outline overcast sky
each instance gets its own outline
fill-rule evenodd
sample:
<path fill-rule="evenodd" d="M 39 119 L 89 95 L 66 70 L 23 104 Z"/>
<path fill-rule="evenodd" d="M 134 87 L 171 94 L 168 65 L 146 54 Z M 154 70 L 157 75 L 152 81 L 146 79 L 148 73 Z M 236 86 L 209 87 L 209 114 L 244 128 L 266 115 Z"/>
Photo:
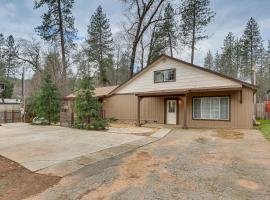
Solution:
<path fill-rule="evenodd" d="M 270 8 L 270 0 L 211 0 L 211 7 L 216 13 L 214 22 L 208 26 L 207 31 L 210 36 L 210 38 L 201 42 L 197 46 L 197 50 L 195 56 L 195 63 L 203 66 L 203 59 L 207 51 L 210 50 L 213 52 L 220 49 L 222 45 L 224 37 L 231 31 L 237 36 L 241 35 L 246 24 L 250 17 L 254 17 L 259 24 L 263 39 L 265 40 L 270 39 L 270 16 L 269 12 Z M 33 28 L 40 25 L 42 10 L 33 10 L 34 0 L 0 0 L 0 33 L 2 32 L 6 36 L 12 33 L 17 38 L 30 38 L 36 35 Z M 124 7 L 120 0 L 75 0 L 73 12 L 76 19 L 75 25 L 78 30 L 78 34 L 79 38 L 84 38 L 86 34 L 90 16 L 93 14 L 98 5 L 102 5 L 110 21 L 113 34 L 121 29 L 121 20 L 123 20 L 123 15 Z M 182 59 L 189 60 L 189 52 L 183 52 L 178 56 Z"/>

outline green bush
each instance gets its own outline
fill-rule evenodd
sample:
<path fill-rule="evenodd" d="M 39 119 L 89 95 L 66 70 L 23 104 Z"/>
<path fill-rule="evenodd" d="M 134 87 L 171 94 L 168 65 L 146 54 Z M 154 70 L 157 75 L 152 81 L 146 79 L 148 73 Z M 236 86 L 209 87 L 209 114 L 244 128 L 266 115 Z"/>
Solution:
<path fill-rule="evenodd" d="M 73 126 L 73 128 L 81 129 L 90 130 L 105 130 L 108 125 L 108 121 L 106 120 L 100 119 L 96 119 L 98 120 L 94 120 L 89 123 L 90 124 L 86 123 L 76 122 Z"/>
<path fill-rule="evenodd" d="M 49 125 L 49 124 L 48 120 L 43 117 L 35 117 L 34 119 L 33 117 L 32 124 L 33 125 Z"/>

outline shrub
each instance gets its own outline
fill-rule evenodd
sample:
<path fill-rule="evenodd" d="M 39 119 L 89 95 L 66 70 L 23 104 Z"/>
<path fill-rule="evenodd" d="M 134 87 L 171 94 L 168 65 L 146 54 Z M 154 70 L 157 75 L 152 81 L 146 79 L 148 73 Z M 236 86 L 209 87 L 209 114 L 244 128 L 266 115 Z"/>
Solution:
<path fill-rule="evenodd" d="M 96 119 L 98 120 L 94 120 L 89 123 L 83 123 L 79 122 L 79 121 L 74 124 L 73 127 L 75 128 L 89 130 L 105 130 L 108 125 L 108 121 L 106 120 L 100 119 Z"/>
<path fill-rule="evenodd" d="M 33 117 L 32 124 L 35 125 L 48 125 L 49 124 L 48 120 L 43 117 L 35 117 L 34 119 Z"/>

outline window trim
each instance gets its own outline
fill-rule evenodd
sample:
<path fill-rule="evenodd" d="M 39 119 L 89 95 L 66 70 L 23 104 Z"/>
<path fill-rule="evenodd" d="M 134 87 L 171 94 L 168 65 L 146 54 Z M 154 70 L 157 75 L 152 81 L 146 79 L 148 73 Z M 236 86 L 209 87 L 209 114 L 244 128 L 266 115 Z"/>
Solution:
<path fill-rule="evenodd" d="M 205 121 L 219 121 L 230 122 L 231 120 L 231 96 L 229 95 L 218 95 L 216 96 L 196 96 L 192 97 L 192 115 L 192 120 Z M 204 98 L 206 97 L 228 97 L 229 101 L 229 110 L 228 108 L 229 114 L 229 118 L 227 119 L 198 119 L 194 118 L 194 110 L 193 101 L 194 101 L 193 99 L 196 98 Z"/>
<path fill-rule="evenodd" d="M 153 75 L 154 83 L 159 83 L 172 82 L 176 82 L 176 68 L 170 68 L 168 69 L 158 70 L 154 71 L 154 77 Z M 174 80 L 170 80 L 156 81 L 155 78 L 155 73 L 158 72 L 168 71 L 169 70 L 173 70 L 175 75 Z"/>

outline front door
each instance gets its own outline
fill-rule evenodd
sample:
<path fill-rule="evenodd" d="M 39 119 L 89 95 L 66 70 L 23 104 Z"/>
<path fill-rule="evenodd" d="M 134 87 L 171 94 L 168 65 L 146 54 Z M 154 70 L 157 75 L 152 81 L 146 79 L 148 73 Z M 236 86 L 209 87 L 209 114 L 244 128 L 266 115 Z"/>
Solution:
<path fill-rule="evenodd" d="M 167 111 L 166 115 L 168 116 L 166 116 L 167 122 L 165 123 L 170 124 L 177 124 L 177 100 L 167 100 L 166 107 L 167 105 L 166 111 Z"/>

